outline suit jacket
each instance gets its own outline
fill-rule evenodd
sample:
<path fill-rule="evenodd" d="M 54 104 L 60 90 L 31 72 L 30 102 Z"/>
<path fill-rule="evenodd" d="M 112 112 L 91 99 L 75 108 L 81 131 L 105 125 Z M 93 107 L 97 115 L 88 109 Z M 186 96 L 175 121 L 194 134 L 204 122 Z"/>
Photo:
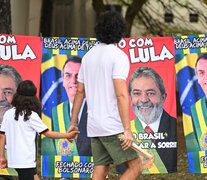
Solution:
<path fill-rule="evenodd" d="M 78 123 L 78 128 L 80 132 L 77 139 L 76 144 L 77 149 L 79 157 L 80 156 L 92 156 L 91 149 L 91 142 L 89 137 L 87 137 L 87 106 L 85 102 L 84 106 L 79 124 Z M 57 111 L 61 111 L 63 115 L 63 117 L 65 132 L 69 128 L 70 124 L 70 105 L 69 101 L 70 100 L 66 101 L 53 108 L 52 113 L 52 130 L 59 132 L 60 132 L 59 122 L 58 115 Z M 57 147 L 57 140 L 53 140 L 46 138 L 45 137 L 42 141 L 43 144 L 44 142 L 44 145 L 41 150 L 42 151 L 42 155 L 57 155 L 58 150 Z"/>
<path fill-rule="evenodd" d="M 166 136 L 164 140 L 160 139 L 155 141 L 156 146 L 158 147 L 158 142 L 177 142 L 177 126 L 176 119 L 168 114 L 164 109 L 161 117 L 160 124 L 158 129 L 158 133 L 159 132 L 164 134 L 167 133 L 167 138 Z M 177 170 L 177 148 L 156 148 L 156 149 L 167 169 L 169 173 L 178 171 Z"/>

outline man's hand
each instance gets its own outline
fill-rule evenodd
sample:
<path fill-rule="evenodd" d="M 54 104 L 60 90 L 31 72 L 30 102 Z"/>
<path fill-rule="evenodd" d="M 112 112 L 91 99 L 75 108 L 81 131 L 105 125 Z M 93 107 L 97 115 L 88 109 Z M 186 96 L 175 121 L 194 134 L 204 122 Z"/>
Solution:
<path fill-rule="evenodd" d="M 6 158 L 1 158 L 0 161 L 0 167 L 1 169 L 6 168 L 7 168 L 7 162 Z"/>
<path fill-rule="evenodd" d="M 67 131 L 67 133 L 69 133 L 73 132 L 72 137 L 72 138 L 67 140 L 72 143 L 73 141 L 73 139 L 74 137 L 76 141 L 77 140 L 78 134 L 76 132 L 78 131 L 78 127 L 76 125 L 72 125 L 72 123 Z M 74 133 L 74 131 L 75 131 L 75 132 Z"/>
<path fill-rule="evenodd" d="M 124 151 L 131 147 L 133 142 L 133 138 L 130 130 L 125 130 L 124 133 L 124 140 L 122 144 L 121 143 L 122 147 L 122 148 Z"/>

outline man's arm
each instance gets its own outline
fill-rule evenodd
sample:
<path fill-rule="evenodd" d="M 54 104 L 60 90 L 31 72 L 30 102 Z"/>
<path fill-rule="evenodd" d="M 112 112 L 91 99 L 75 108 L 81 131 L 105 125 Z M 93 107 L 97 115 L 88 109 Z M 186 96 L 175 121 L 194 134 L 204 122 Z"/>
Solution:
<path fill-rule="evenodd" d="M 72 111 L 72 115 L 69 130 L 68 128 L 67 132 L 70 132 L 74 130 L 78 130 L 77 126 L 78 116 L 80 109 L 82 105 L 83 101 L 85 97 L 85 91 L 84 84 L 79 82 L 78 82 L 76 95 L 75 95 L 73 107 Z M 75 139 L 77 139 L 77 135 L 76 134 Z"/>
<path fill-rule="evenodd" d="M 131 132 L 130 122 L 129 115 L 129 102 L 127 90 L 126 81 L 122 79 L 113 79 L 114 87 L 115 87 L 115 91 L 117 99 L 118 107 L 120 116 L 123 124 L 124 130 L 124 135 L 125 139 L 122 144 L 122 146 L 123 150 L 127 150 L 131 146 L 133 142 L 133 138 Z"/>

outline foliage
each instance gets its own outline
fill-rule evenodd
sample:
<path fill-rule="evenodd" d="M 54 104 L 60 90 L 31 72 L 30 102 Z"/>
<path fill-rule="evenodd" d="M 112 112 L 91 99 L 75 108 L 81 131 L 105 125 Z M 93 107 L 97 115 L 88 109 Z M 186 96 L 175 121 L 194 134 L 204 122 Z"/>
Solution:
<path fill-rule="evenodd" d="M 10 0 L 6 0 L 8 1 L 0 1 L 0 33 L 4 33 L 11 34 L 11 19 L 10 4 Z"/>
<path fill-rule="evenodd" d="M 191 0 L 117 0 L 105 1 L 106 3 L 104 5 L 104 0 L 92 0 L 94 9 L 99 16 L 101 12 L 106 11 L 106 6 L 110 4 L 117 4 L 121 6 L 124 11 L 126 21 L 127 21 L 129 29 L 126 37 L 130 37 L 133 36 L 133 31 L 137 32 L 143 36 L 170 36 L 173 34 L 174 36 L 185 35 L 201 34 L 205 33 L 205 30 L 207 27 L 206 21 L 207 17 L 206 15 L 207 5 L 205 0 L 199 0 L 195 1 Z M 199 23 L 189 22 L 189 18 L 190 14 L 195 16 L 198 15 Z M 173 18 L 173 22 L 166 23 L 164 20 L 166 14 L 172 14 Z"/>

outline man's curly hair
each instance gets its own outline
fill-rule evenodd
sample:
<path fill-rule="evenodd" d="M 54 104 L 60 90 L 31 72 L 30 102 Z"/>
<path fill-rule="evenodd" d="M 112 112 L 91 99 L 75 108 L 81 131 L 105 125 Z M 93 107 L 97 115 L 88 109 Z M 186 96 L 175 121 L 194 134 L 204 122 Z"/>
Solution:
<path fill-rule="evenodd" d="M 15 115 L 15 120 L 18 120 L 19 115 L 24 115 L 24 121 L 27 121 L 32 113 L 32 111 L 36 112 L 40 117 L 41 115 L 41 104 L 36 95 L 36 88 L 32 81 L 26 80 L 27 81 L 22 81 L 18 86 L 17 91 L 14 95 L 12 102 L 11 101 L 12 106 L 16 108 Z M 25 94 L 24 96 L 22 92 L 27 92 L 26 96 Z M 35 95 L 30 95 L 29 93 L 34 94 L 35 91 Z M 19 93 L 17 92 L 21 92 L 21 94 Z"/>
<path fill-rule="evenodd" d="M 95 31 L 97 39 L 101 42 L 106 44 L 117 43 L 123 38 L 125 33 L 127 30 L 127 25 L 120 13 L 113 11 L 108 11 L 104 13 L 103 13 L 95 27 Z"/>

